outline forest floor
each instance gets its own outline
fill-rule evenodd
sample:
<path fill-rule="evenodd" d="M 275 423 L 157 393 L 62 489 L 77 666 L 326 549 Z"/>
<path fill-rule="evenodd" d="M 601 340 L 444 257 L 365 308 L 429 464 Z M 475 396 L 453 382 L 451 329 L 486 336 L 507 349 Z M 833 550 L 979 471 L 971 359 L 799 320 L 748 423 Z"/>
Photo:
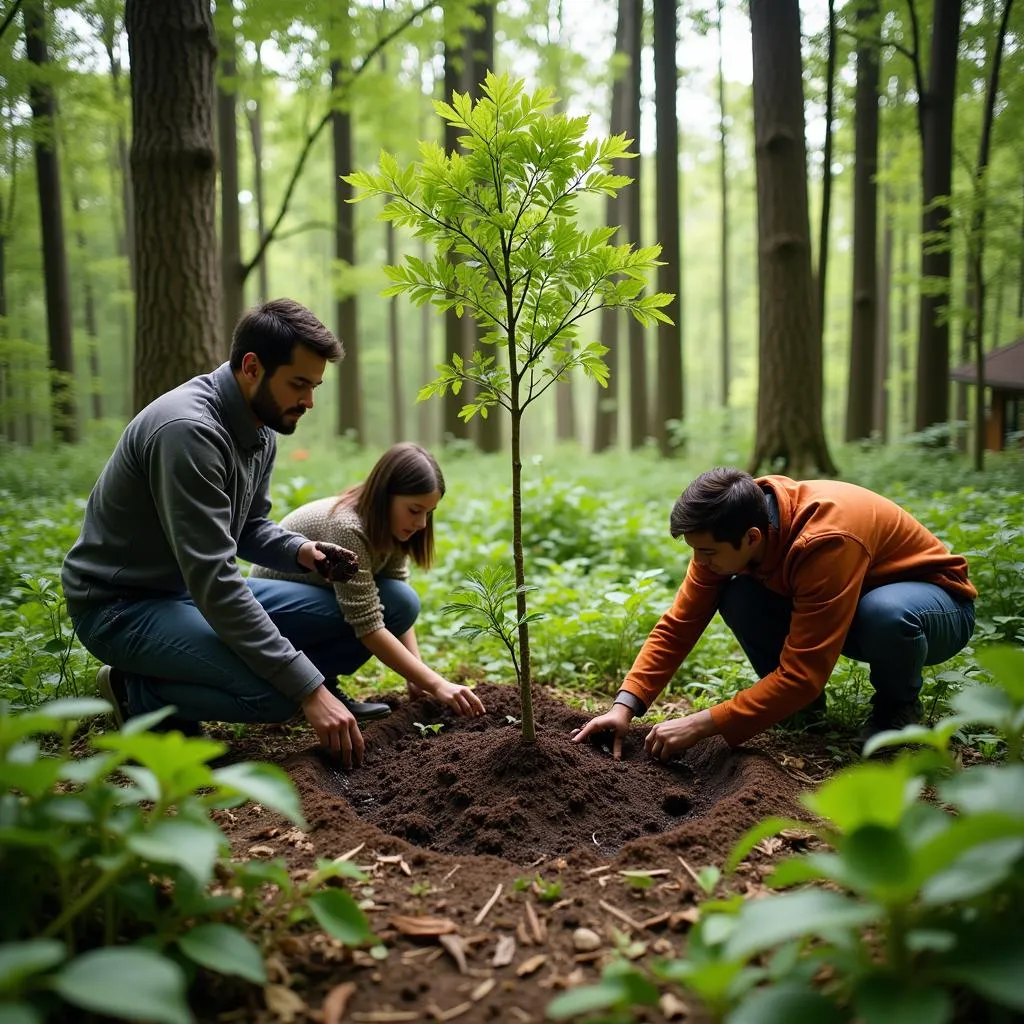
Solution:
<path fill-rule="evenodd" d="M 704 741 L 667 766 L 643 753 L 644 727 L 634 727 L 619 763 L 598 746 L 570 744 L 569 733 L 589 718 L 550 694 L 535 692 L 538 742 L 526 746 L 520 737 L 518 692 L 510 686 L 478 686 L 489 713 L 481 719 L 462 720 L 436 705 L 390 698 L 392 716 L 365 727 L 366 755 L 362 768 L 346 772 L 311 745 L 309 729 L 283 726 L 253 728 L 231 742 L 231 760 L 256 759 L 279 763 L 301 792 L 309 832 L 299 831 L 256 804 L 217 813 L 238 858 L 284 857 L 298 879 L 321 858 L 349 858 L 368 874 L 366 883 L 347 883 L 390 953 L 382 962 L 362 950 L 349 950 L 319 932 L 289 937 L 269 960 L 271 986 L 248 990 L 244 1004 L 212 982 L 202 1021 L 432 1022 L 542 1021 L 551 998 L 564 988 L 597 981 L 603 966 L 618 954 L 637 960 L 678 955 L 695 918 L 701 868 L 721 865 L 741 832 L 768 815 L 803 815 L 797 796 L 836 769 L 837 742 L 807 733 L 769 733 L 752 746 L 731 750 L 719 739 Z M 762 842 L 726 885 L 729 891 L 757 897 L 775 860 L 807 845 L 810 835 L 795 830 Z M 658 1010 L 637 1010 L 637 1021 L 700 1020 L 696 1010 L 667 995 Z M 442 722 L 436 734 L 419 726 Z"/>

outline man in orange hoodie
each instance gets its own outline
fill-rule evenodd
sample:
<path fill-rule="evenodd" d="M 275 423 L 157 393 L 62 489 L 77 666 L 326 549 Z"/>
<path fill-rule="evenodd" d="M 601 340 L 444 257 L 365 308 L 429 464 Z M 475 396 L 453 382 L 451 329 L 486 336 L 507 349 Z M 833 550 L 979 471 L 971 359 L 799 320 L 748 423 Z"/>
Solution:
<path fill-rule="evenodd" d="M 645 740 L 648 752 L 666 761 L 708 735 L 721 735 L 731 746 L 739 744 L 824 697 L 824 688 L 840 654 L 868 663 L 875 694 L 861 738 L 919 721 L 923 666 L 945 662 L 965 646 L 973 633 L 975 589 L 968 579 L 967 564 L 897 504 L 865 488 L 838 481 L 795 481 L 780 475 L 755 478 L 737 469 L 715 468 L 696 478 L 676 501 L 669 520 L 673 538 L 683 537 L 694 553 L 674 603 L 652 630 L 624 681 L 611 710 L 593 719 L 572 738 L 577 743 L 596 733 L 614 732 L 613 754 L 617 759 L 632 717 L 643 714 L 664 689 L 718 611 L 737 638 L 759 678 L 756 683 L 716 707 L 654 725 Z"/>

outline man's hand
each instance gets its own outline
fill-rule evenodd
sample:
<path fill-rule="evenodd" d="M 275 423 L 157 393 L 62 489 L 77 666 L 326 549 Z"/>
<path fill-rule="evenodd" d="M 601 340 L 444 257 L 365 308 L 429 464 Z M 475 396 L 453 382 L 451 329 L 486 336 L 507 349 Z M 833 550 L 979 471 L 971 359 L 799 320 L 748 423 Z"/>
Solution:
<path fill-rule="evenodd" d="M 466 686 L 454 684 L 443 680 L 437 687 L 433 695 L 435 699 L 445 704 L 462 717 L 478 717 L 485 714 L 485 708 L 482 702 L 472 689 Z"/>
<path fill-rule="evenodd" d="M 330 582 L 346 582 L 355 576 L 359 569 L 358 559 L 354 552 L 333 543 L 320 541 L 307 541 L 299 550 L 297 556 L 298 563 L 306 568 L 317 572 Z"/>
<path fill-rule="evenodd" d="M 681 718 L 661 722 L 652 727 L 645 740 L 645 746 L 648 753 L 662 761 L 666 761 L 689 748 L 700 740 L 717 732 L 710 711 L 706 710 Z"/>
<path fill-rule="evenodd" d="M 340 755 L 345 768 L 349 769 L 362 763 L 364 748 L 364 740 L 354 715 L 322 684 L 302 702 L 302 710 L 318 737 L 322 745 L 335 756 Z"/>
<path fill-rule="evenodd" d="M 628 732 L 633 713 L 629 708 L 622 704 L 615 704 L 609 711 L 594 718 L 571 736 L 571 742 L 578 743 L 582 742 L 592 735 L 613 730 L 614 734 L 612 752 L 613 758 L 618 761 L 621 757 L 623 739 Z"/>

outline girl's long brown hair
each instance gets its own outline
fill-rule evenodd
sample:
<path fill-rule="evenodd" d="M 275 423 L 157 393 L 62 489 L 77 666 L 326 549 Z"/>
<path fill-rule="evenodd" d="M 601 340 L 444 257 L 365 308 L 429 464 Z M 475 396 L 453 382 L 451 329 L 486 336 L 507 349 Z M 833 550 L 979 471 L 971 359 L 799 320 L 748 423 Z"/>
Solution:
<path fill-rule="evenodd" d="M 390 531 L 390 506 L 392 497 L 426 495 L 437 491 L 442 497 L 445 492 L 445 481 L 436 460 L 428 451 L 414 443 L 404 442 L 392 446 L 378 460 L 364 481 L 347 489 L 340 494 L 332 509 L 332 514 L 343 508 L 352 508 L 361 519 L 372 553 L 383 553 L 400 550 L 422 568 L 430 568 L 434 555 L 433 512 L 428 515 L 425 527 L 406 541 L 398 541 Z"/>

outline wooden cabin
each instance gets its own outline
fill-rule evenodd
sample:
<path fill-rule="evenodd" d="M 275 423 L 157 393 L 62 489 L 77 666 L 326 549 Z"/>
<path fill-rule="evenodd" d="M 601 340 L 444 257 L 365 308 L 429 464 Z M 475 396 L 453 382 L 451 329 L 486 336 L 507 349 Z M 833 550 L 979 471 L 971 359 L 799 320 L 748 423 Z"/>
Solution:
<path fill-rule="evenodd" d="M 1024 337 L 1011 344 L 989 352 L 985 355 L 984 385 L 990 398 L 986 407 L 986 425 L 985 448 L 991 451 L 1002 451 L 1011 443 L 1010 436 L 1024 432 Z M 968 384 L 977 384 L 975 364 L 971 363 L 955 368 L 950 375 L 952 380 Z M 1021 445 L 1019 438 L 1015 443 Z"/>

